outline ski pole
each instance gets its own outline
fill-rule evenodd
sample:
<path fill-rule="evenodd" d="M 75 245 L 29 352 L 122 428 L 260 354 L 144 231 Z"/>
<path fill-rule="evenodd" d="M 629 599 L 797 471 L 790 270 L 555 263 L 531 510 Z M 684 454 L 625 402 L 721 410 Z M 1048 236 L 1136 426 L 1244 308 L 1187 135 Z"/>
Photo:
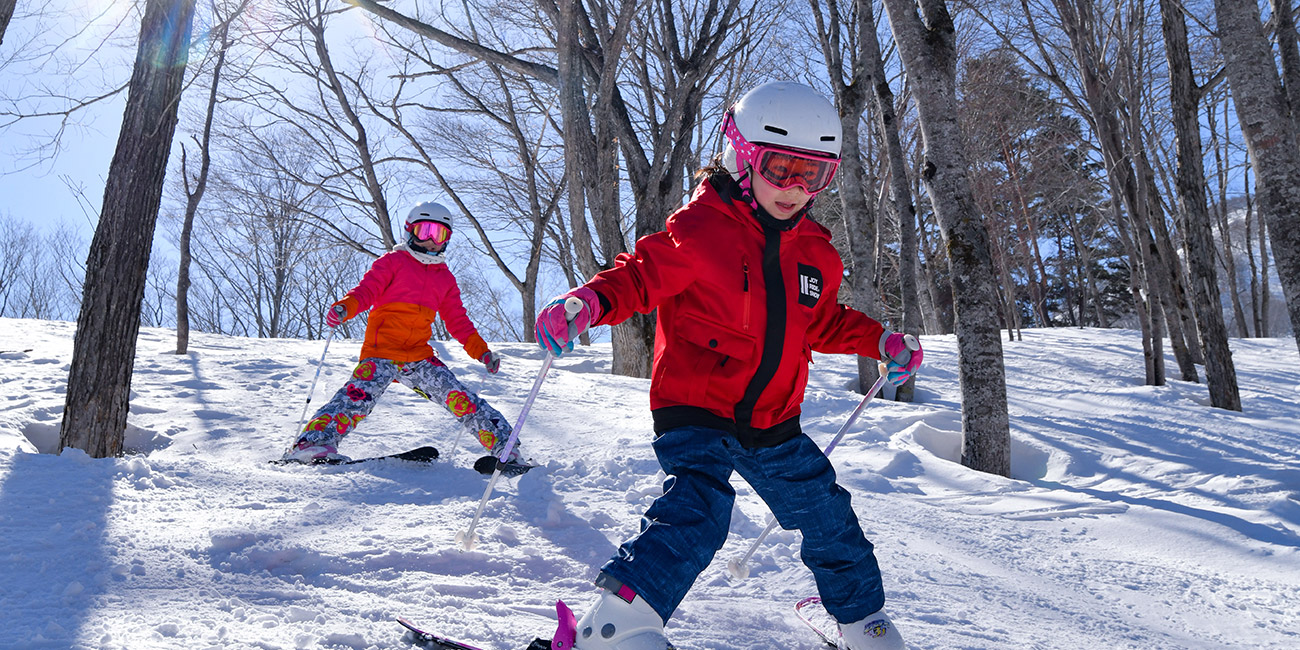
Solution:
<path fill-rule="evenodd" d="M 337 328 L 330 328 L 330 333 L 326 340 L 325 346 L 320 361 L 318 362 L 316 371 L 306 399 L 302 413 L 295 432 L 295 436 L 302 432 L 309 406 L 313 398 L 315 388 L 325 359 L 331 342 L 335 335 Z"/>
<path fill-rule="evenodd" d="M 526 418 L 555 357 L 549 350 L 530 392 L 527 396 L 512 432 L 500 454 L 495 468 L 467 530 L 459 532 L 456 536 L 456 541 L 461 544 L 464 550 L 472 550 L 478 541 L 474 530 L 505 464 L 516 443 L 518 435 L 525 422 Z M 565 301 L 566 320 L 570 323 L 569 333 L 571 341 L 574 333 L 571 319 L 584 307 L 580 298 L 571 297 Z"/>
<path fill-rule="evenodd" d="M 829 444 L 823 449 L 823 454 L 828 457 L 876 394 L 881 391 L 887 379 L 886 366 L 882 361 L 878 367 L 879 377 L 842 426 Z M 774 529 L 778 523 L 774 517 L 766 528 L 750 546 L 743 556 L 739 558 L 734 558 L 728 562 L 728 569 L 732 576 L 739 580 L 745 580 L 749 573 L 748 561 L 757 548 Z M 909 350 L 919 349 L 919 344 L 914 336 L 908 335 L 905 341 Z"/>
<path fill-rule="evenodd" d="M 461 427 L 454 442 L 450 452 L 447 457 L 449 459 L 454 458 L 456 452 L 458 448 L 459 442 L 464 432 L 464 428 Z"/>

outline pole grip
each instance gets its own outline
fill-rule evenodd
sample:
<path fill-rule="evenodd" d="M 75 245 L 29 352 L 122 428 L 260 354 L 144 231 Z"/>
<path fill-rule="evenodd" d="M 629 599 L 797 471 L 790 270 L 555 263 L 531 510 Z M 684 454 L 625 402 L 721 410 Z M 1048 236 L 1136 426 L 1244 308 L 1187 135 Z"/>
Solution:
<path fill-rule="evenodd" d="M 566 316 L 566 320 L 572 321 L 584 306 L 583 300 L 575 296 L 571 296 L 566 299 L 564 304 Z"/>
<path fill-rule="evenodd" d="M 901 351 L 888 360 L 901 365 L 906 365 L 911 359 L 912 353 L 920 349 L 920 345 L 918 339 L 913 335 L 907 333 L 904 337 L 905 351 Z"/>

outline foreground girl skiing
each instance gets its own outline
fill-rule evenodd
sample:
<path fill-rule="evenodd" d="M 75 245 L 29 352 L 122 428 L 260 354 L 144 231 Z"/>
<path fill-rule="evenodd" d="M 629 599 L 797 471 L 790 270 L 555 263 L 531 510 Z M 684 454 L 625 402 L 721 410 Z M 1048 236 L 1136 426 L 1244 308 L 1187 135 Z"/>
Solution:
<path fill-rule="evenodd" d="M 663 493 L 644 514 L 640 534 L 624 543 L 596 580 L 603 594 L 575 626 L 577 650 L 662 650 L 668 645 L 662 627 L 726 539 L 735 493 L 728 480 L 736 470 L 765 501 L 783 527 L 802 531 L 802 559 L 812 572 L 825 607 L 839 623 L 842 649 L 903 649 L 902 638 L 883 611 L 884 597 L 878 563 L 831 465 L 817 445 L 801 431 L 799 416 L 813 350 L 889 359 L 890 380 L 901 384 L 921 364 L 922 351 L 908 352 L 901 334 L 886 332 L 879 322 L 836 302 L 844 269 L 827 230 L 806 216 L 814 196 L 828 187 L 839 163 L 841 128 L 834 106 L 809 87 L 793 83 L 769 83 L 747 93 L 728 111 L 722 126 L 728 142 L 720 161 L 705 170 L 690 202 L 667 219 L 666 231 L 640 238 L 633 254 L 618 255 L 615 266 L 546 306 L 536 321 L 539 342 L 557 356 L 570 349 L 578 333 L 593 325 L 617 324 L 634 314 L 658 310 L 650 400 L 656 436 L 653 447 L 667 477 Z M 566 324 L 563 301 L 572 295 L 583 300 L 584 309 Z"/>
<path fill-rule="evenodd" d="M 395 380 L 430 400 L 439 402 L 493 454 L 498 456 L 512 430 L 502 415 L 459 382 L 442 361 L 435 356 L 429 343 L 432 321 L 439 313 L 447 328 L 470 356 L 484 363 L 490 373 L 497 373 L 501 360 L 491 352 L 466 314 L 456 279 L 444 263 L 443 254 L 452 233 L 452 214 L 439 203 L 425 202 L 412 209 L 405 222 L 408 240 L 374 262 L 359 284 L 331 306 L 325 322 L 332 328 L 370 308 L 360 362 L 347 383 L 308 422 L 282 460 L 310 463 L 345 459 L 337 453 L 337 446 L 371 411 L 380 397 Z M 509 460 L 514 462 L 521 454 L 516 443 Z M 425 430 L 431 427 L 412 422 L 413 429 Z"/>

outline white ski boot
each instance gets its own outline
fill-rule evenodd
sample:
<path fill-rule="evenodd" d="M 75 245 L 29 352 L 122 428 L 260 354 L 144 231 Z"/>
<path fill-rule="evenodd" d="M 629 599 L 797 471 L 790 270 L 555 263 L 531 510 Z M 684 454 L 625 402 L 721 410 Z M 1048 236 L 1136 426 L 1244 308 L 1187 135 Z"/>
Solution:
<path fill-rule="evenodd" d="M 884 612 L 880 610 L 855 623 L 838 625 L 841 637 L 838 646 L 839 650 L 906 650 L 901 635 L 894 624 Z"/>
<path fill-rule="evenodd" d="M 575 650 L 664 650 L 670 648 L 663 631 L 663 620 L 643 599 L 626 588 L 611 590 L 606 587 L 592 609 L 577 622 Z"/>
<path fill-rule="evenodd" d="M 302 438 L 286 451 L 281 458 L 281 462 L 295 462 L 305 464 L 324 464 L 346 462 L 349 458 L 338 453 L 336 448 L 333 444 L 313 442 Z"/>

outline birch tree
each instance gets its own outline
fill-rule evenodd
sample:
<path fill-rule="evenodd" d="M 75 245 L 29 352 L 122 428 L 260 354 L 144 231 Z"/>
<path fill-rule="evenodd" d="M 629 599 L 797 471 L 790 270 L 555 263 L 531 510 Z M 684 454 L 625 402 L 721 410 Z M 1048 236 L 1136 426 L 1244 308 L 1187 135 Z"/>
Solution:
<path fill-rule="evenodd" d="M 1242 0 L 1215 0 L 1217 28 L 1224 57 L 1225 69 L 1256 178 L 1258 209 L 1268 231 L 1279 280 L 1284 292 L 1295 339 L 1300 349 L 1300 222 L 1295 215 L 1300 214 L 1300 147 L 1272 50 L 1263 29 L 1257 3 Z"/>
<path fill-rule="evenodd" d="M 1208 210 L 1199 116 L 1201 90 L 1194 80 L 1185 22 L 1181 7 L 1173 0 L 1159 0 L 1166 54 L 1169 69 L 1171 104 L 1177 148 L 1176 180 L 1181 207 L 1184 243 L 1201 343 L 1205 352 L 1207 381 L 1212 405 L 1219 408 L 1240 411 L 1242 407 L 1222 312 L 1218 281 L 1214 266 L 1215 256 L 1211 218 Z"/>
<path fill-rule="evenodd" d="M 997 325 L 996 302 L 988 237 L 973 198 L 957 115 L 956 84 L 956 28 L 943 0 L 884 0 L 898 49 L 914 89 L 926 160 L 921 175 L 942 233 L 951 269 L 960 382 L 962 393 L 962 464 L 977 470 L 1006 476 L 1010 474 L 1010 436 L 1002 348 Z"/>

